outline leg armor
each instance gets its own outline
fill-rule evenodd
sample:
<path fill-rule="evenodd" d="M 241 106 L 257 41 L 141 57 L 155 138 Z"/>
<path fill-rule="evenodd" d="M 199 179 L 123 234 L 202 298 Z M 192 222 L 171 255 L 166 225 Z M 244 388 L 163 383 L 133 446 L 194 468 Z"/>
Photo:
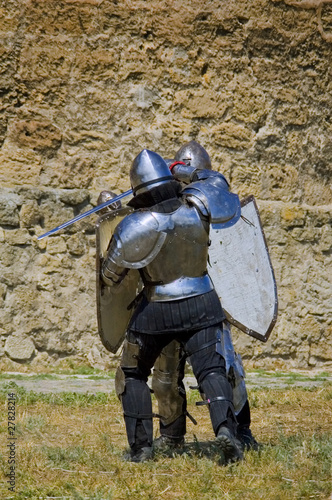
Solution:
<path fill-rule="evenodd" d="M 250 428 L 251 420 L 250 409 L 245 382 L 245 373 L 241 358 L 234 350 L 231 335 L 230 326 L 228 322 L 224 320 L 223 325 L 223 334 L 220 346 L 221 352 L 225 359 L 228 378 L 233 388 L 233 402 L 238 423 L 237 436 L 245 449 L 258 449 L 259 445 L 252 434 Z"/>
<path fill-rule="evenodd" d="M 247 400 L 241 410 L 237 415 L 238 425 L 238 432 L 239 432 L 243 429 L 249 429 L 250 427 L 251 421 L 251 417 L 249 401 Z"/>
<path fill-rule="evenodd" d="M 185 350 L 188 355 L 202 395 L 205 400 L 202 404 L 209 404 L 210 416 L 214 432 L 216 436 L 221 425 L 228 427 L 235 435 L 237 423 L 234 411 L 232 387 L 227 378 L 225 360 L 220 353 L 220 341 L 222 333 L 221 327 L 216 326 L 203 329 L 197 332 L 188 339 L 184 345 Z"/>
<path fill-rule="evenodd" d="M 161 416 L 160 421 L 160 434 L 173 438 L 182 438 L 186 432 L 186 395 L 183 383 L 185 359 L 181 357 L 181 348 L 179 342 L 173 341 L 164 348 L 155 362 L 152 379 L 152 388 L 158 402 L 158 411 Z"/>
<path fill-rule="evenodd" d="M 241 356 L 234 351 L 234 347 L 232 342 L 230 325 L 227 321 L 223 321 L 223 333 L 218 344 L 218 350 L 225 360 L 226 364 L 226 370 L 229 382 L 230 382 L 233 390 L 233 403 L 236 415 L 240 413 L 247 401 L 248 396 L 244 379 L 245 375 L 244 368 L 242 362 Z"/>
<path fill-rule="evenodd" d="M 140 346 L 135 336 L 128 334 L 128 340 L 125 341 L 120 366 L 117 371 L 116 378 L 116 392 L 122 403 L 128 441 L 133 453 L 145 447 L 151 447 L 153 438 L 152 406 L 150 390 L 147 384 L 147 378 L 149 373 L 148 364 L 143 364 L 146 368 L 146 374 L 139 365 L 141 360 Z"/>

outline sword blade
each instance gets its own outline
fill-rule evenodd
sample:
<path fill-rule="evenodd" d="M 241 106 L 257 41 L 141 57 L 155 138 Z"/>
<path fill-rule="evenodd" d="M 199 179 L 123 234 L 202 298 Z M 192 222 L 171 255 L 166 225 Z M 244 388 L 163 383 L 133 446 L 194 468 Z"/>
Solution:
<path fill-rule="evenodd" d="M 133 192 L 131 189 L 89 210 L 60 225 L 45 233 L 39 236 L 36 240 L 40 240 L 57 232 L 65 228 L 86 217 L 87 217 L 116 202 L 119 201 L 127 196 L 131 195 Z"/>

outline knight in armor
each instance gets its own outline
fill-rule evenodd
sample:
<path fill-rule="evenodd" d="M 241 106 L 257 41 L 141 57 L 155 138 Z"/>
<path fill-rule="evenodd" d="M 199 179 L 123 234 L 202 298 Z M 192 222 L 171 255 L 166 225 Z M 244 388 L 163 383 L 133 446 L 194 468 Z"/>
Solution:
<path fill-rule="evenodd" d="M 151 458 L 153 451 L 153 417 L 150 391 L 147 382 L 151 370 L 162 350 L 172 342 L 177 340 L 190 362 L 205 404 L 209 406 L 211 422 L 218 443 L 227 461 L 235 461 L 242 458 L 241 443 L 236 439 L 237 423 L 233 402 L 233 391 L 226 372 L 226 364 L 221 347 L 224 340 L 223 323 L 225 316 L 207 270 L 210 223 L 221 227 L 233 224 L 239 219 L 241 211 L 238 197 L 230 192 L 226 179 L 220 174 L 208 169 L 201 170 L 189 165 L 179 163 L 173 166 L 171 174 L 165 161 L 158 154 L 144 149 L 135 159 L 130 170 L 130 178 L 134 196 L 130 203 L 134 210 L 119 223 L 110 242 L 107 255 L 102 266 L 102 279 L 107 286 L 117 287 L 131 269 L 138 269 L 144 285 L 129 324 L 121 363 L 116 376 L 116 391 L 121 400 L 132 462 L 138 462 Z M 183 190 L 181 183 L 188 184 Z"/>
<path fill-rule="evenodd" d="M 154 448 L 175 448 L 184 443 L 184 437 L 186 433 L 186 416 L 192 418 L 187 412 L 186 393 L 183 383 L 185 358 L 182 352 L 180 344 L 175 341 L 164 348 L 155 364 L 152 377 L 152 388 L 158 403 L 158 409 L 161 416 L 160 421 L 160 437 L 154 441 Z M 226 371 L 233 390 L 233 404 L 238 423 L 237 436 L 245 449 L 255 449 L 259 446 L 250 429 L 251 419 L 250 409 L 245 382 L 245 373 L 240 355 L 235 352 L 232 341 L 230 324 L 225 320 L 223 324 L 223 342 L 219 345 L 226 364 Z M 199 170 L 211 170 L 211 160 L 206 150 L 196 141 L 190 141 L 182 146 L 178 151 L 173 160 L 166 160 L 168 166 L 184 164 Z"/>

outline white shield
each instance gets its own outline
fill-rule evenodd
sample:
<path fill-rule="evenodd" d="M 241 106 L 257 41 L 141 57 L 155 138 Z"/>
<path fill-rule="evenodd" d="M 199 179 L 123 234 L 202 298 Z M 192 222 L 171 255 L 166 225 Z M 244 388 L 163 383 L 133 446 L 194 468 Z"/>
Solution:
<path fill-rule="evenodd" d="M 102 259 L 106 257 L 109 243 L 115 228 L 118 224 L 131 210 L 127 206 L 107 213 L 99 218 L 96 224 L 96 263 L 97 277 L 96 281 L 98 330 L 103 344 L 110 352 L 115 353 L 123 342 L 128 324 L 134 310 L 130 306 L 137 295 L 141 286 L 140 274 L 137 270 L 131 269 L 121 283 L 114 287 L 109 287 L 105 285 L 101 279 L 100 274 Z"/>
<path fill-rule="evenodd" d="M 228 321 L 246 333 L 264 342 L 268 339 L 276 321 L 278 305 L 276 282 L 256 203 L 254 197 L 251 196 L 241 201 L 241 217 L 234 226 L 224 229 L 211 229 L 210 235 L 211 243 L 209 254 L 210 265 L 209 274 L 212 279 Z"/>

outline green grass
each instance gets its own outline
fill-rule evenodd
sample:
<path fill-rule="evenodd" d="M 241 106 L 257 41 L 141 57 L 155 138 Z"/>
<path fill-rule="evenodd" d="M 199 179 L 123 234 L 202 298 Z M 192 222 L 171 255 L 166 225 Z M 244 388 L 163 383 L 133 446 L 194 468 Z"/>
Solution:
<path fill-rule="evenodd" d="M 109 450 L 106 458 L 102 447 L 96 451 L 81 445 L 66 448 L 43 446 L 38 451 L 34 463 L 42 463 L 44 468 L 43 472 L 53 479 L 49 484 L 38 484 L 35 471 L 21 473 L 16 480 L 25 484 L 25 489 L 12 498 L 22 499 L 26 498 L 37 499 L 57 496 L 61 498 L 120 500 L 169 498 L 190 500 L 201 499 L 256 499 L 327 498 L 331 491 L 329 465 L 325 455 L 330 455 L 332 451 L 332 440 L 323 434 L 322 438 L 299 436 L 295 439 L 282 437 L 280 444 L 274 445 L 267 444 L 261 453 L 249 452 L 242 463 L 225 467 L 220 466 L 214 457 L 196 454 L 188 455 L 184 454 L 165 459 L 161 457 L 150 463 L 138 465 L 122 462 L 120 450 Z M 325 459 L 326 466 L 322 468 Z"/>
<path fill-rule="evenodd" d="M 28 405 L 33 405 L 39 402 L 51 405 L 68 406 L 70 407 L 75 406 L 100 405 L 104 405 L 110 400 L 111 396 L 107 393 L 99 392 L 91 394 L 71 392 L 51 393 L 43 393 L 32 391 L 28 391 L 24 388 L 19 386 L 13 381 L 4 384 L 0 391 L 0 401 L 3 402 L 6 400 L 8 392 L 15 392 L 17 395 L 21 405 L 30 406 Z"/>
<path fill-rule="evenodd" d="M 74 379 L 84 375 L 84 378 L 93 380 L 113 378 L 115 377 L 115 370 L 104 371 L 84 365 L 79 365 L 71 364 L 72 368 L 63 369 L 59 368 L 54 368 L 51 372 L 45 373 L 8 373 L 4 372 L 0 373 L 0 380 L 23 380 L 27 378 L 30 380 L 61 379 L 61 376 L 68 376 Z M 281 379 L 285 379 L 285 381 L 291 383 L 294 381 L 324 381 L 331 378 L 331 373 L 323 372 L 312 375 L 295 372 L 290 372 L 268 371 L 260 369 L 248 370 L 247 375 L 253 374 L 258 375 L 262 378 L 270 379 L 274 378 Z M 190 367 L 186 364 L 186 375 L 191 376 L 193 375 Z"/>
<path fill-rule="evenodd" d="M 331 373 L 322 371 L 323 372 L 312 375 L 302 373 L 298 372 L 290 372 L 268 371 L 261 369 L 257 369 L 255 370 L 248 370 L 247 373 L 253 373 L 265 378 L 283 378 L 291 382 L 292 381 L 324 381 L 331 378 Z"/>
<path fill-rule="evenodd" d="M 43 394 L 26 390 L 9 381 L 0 391 L 1 420 L 0 425 L 0 499 L 31 500 L 56 498 L 62 499 L 93 500 L 251 500 L 330 499 L 332 492 L 332 435 L 331 431 L 332 413 L 332 384 L 327 381 L 309 391 L 301 387 L 287 387 L 287 389 L 255 388 L 249 391 L 252 408 L 252 425 L 254 433 L 263 446 L 259 452 L 246 452 L 244 461 L 235 465 L 223 466 L 215 447 L 207 408 L 194 405 L 200 398 L 198 391 L 188 391 L 188 409 L 198 422 L 197 427 L 188 421 L 187 445 L 175 455 L 160 454 L 153 461 L 142 464 L 135 464 L 124 461 L 123 456 L 127 446 L 121 406 L 115 394 L 77 394 L 73 393 Z M 7 392 L 17 393 L 16 414 L 17 460 L 16 493 L 10 497 L 6 488 L 6 476 L 8 472 L 7 427 Z"/>

